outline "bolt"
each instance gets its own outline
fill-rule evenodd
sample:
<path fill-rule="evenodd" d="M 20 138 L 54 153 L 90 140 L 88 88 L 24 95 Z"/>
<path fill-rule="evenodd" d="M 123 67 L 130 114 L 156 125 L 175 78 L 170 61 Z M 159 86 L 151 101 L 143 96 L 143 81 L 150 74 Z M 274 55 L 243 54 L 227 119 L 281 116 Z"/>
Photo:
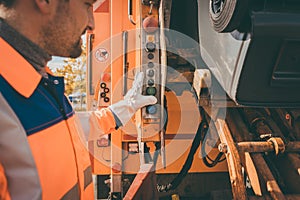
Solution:
<path fill-rule="evenodd" d="M 218 145 L 218 149 L 220 152 L 227 153 L 228 151 L 228 149 L 227 144 L 223 143 L 221 143 Z"/>

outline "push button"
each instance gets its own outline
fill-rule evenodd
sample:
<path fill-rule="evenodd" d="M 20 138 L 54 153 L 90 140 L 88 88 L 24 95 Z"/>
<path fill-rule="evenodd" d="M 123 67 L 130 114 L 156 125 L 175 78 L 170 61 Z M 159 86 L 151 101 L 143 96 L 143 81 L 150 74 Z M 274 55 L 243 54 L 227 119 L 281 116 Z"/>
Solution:
<path fill-rule="evenodd" d="M 153 62 L 149 62 L 148 65 L 149 68 L 153 68 L 154 67 L 154 63 Z"/>
<path fill-rule="evenodd" d="M 149 60 L 152 60 L 154 58 L 154 54 L 153 53 L 149 53 L 147 57 L 148 57 Z"/>
<path fill-rule="evenodd" d="M 147 42 L 146 45 L 146 51 L 149 52 L 154 52 L 156 48 L 156 47 L 155 43 L 151 42 Z"/>
<path fill-rule="evenodd" d="M 150 105 L 146 107 L 146 112 L 149 114 L 155 114 L 157 111 L 157 106 L 155 105 Z"/>
<path fill-rule="evenodd" d="M 147 87 L 146 92 L 147 95 L 155 95 L 156 93 L 156 88 L 154 87 Z"/>
<path fill-rule="evenodd" d="M 153 77 L 154 75 L 154 71 L 155 70 L 151 69 L 147 71 L 147 75 L 150 77 Z"/>
<path fill-rule="evenodd" d="M 149 79 L 148 81 L 148 85 L 151 86 L 155 85 L 154 84 L 154 80 L 153 79 Z"/>

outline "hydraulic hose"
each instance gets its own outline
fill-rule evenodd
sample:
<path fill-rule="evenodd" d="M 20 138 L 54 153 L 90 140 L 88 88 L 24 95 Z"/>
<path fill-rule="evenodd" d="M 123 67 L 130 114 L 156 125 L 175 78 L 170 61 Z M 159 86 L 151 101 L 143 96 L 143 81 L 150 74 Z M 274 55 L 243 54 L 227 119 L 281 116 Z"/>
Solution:
<path fill-rule="evenodd" d="M 194 139 L 191 146 L 187 159 L 182 168 L 179 174 L 175 177 L 171 183 L 164 185 L 157 185 L 157 188 L 159 192 L 167 192 L 167 191 L 175 189 L 181 182 L 188 172 L 191 167 L 194 157 L 194 155 L 200 144 L 201 140 L 201 134 L 206 127 L 207 127 L 207 125 L 206 121 L 201 121 L 199 125 Z"/>

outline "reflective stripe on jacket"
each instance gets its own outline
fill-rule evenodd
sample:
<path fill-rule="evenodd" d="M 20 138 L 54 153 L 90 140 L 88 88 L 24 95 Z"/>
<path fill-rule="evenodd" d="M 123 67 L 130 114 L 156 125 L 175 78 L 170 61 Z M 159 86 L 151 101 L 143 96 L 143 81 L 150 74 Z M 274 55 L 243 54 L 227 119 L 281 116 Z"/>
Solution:
<path fill-rule="evenodd" d="M 1 120 L 6 118 L 11 121 L 7 123 L 0 121 L 0 148 L 5 148 L 0 150 L 0 167 L 3 166 L 4 172 L 0 170 L 0 181 L 7 179 L 9 192 L 12 199 L 51 199 L 70 199 L 74 200 L 79 199 L 94 199 L 94 194 L 92 181 L 90 161 L 83 132 L 80 123 L 64 93 L 64 82 L 63 78 L 49 75 L 49 79 L 42 78 L 40 74 L 19 54 L 7 43 L 0 37 L 0 88 L 2 101 L 1 104 L 1 114 L 3 110 L 3 104 L 6 104 L 7 112 L 3 112 L 5 116 Z M 101 120 L 105 124 L 111 124 L 110 128 L 106 127 L 105 129 L 110 129 L 115 127 L 114 119 L 112 113 L 107 109 Z M 13 138 L 7 141 L 1 139 L 9 132 L 13 132 L 18 142 L 17 144 Z M 27 198 L 16 196 L 19 194 L 28 194 L 29 190 L 33 191 L 33 196 Z M 26 177 L 32 174 L 31 180 L 34 184 L 27 184 L 27 180 L 18 178 Z M 27 187 L 22 188 L 22 184 L 16 184 L 20 179 Z M 16 166 L 22 171 L 13 171 Z M 8 126 L 12 124 L 13 130 Z M 23 147 L 26 151 L 21 151 Z M 1 147 L 2 143 L 6 144 Z"/>

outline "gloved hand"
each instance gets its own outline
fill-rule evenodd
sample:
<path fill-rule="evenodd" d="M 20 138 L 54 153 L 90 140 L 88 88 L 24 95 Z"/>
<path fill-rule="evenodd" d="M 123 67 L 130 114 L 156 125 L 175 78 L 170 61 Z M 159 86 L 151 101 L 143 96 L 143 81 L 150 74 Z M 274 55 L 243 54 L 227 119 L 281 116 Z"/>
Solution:
<path fill-rule="evenodd" d="M 154 104 L 158 101 L 157 100 L 156 97 L 152 96 L 145 96 L 141 94 L 142 90 L 143 83 L 143 79 L 144 75 L 143 72 L 140 72 L 136 74 L 135 79 L 131 88 L 124 97 L 124 99 L 110 106 L 109 107 L 114 114 L 118 117 L 122 124 L 123 125 L 125 125 L 131 118 L 136 112 L 139 109 L 147 105 Z"/>

